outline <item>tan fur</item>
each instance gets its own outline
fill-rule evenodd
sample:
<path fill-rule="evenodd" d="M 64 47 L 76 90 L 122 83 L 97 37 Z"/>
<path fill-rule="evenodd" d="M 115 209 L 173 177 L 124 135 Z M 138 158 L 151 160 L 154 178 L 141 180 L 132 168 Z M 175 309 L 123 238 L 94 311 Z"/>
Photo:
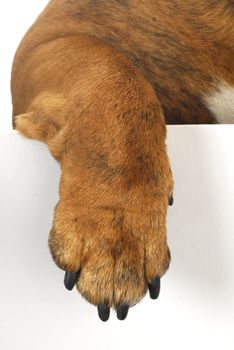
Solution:
<path fill-rule="evenodd" d="M 82 1 L 52 0 L 25 36 L 16 54 L 12 72 L 12 90 L 15 128 L 26 136 L 46 143 L 54 157 L 60 162 L 62 173 L 60 185 L 60 198 L 56 208 L 49 243 L 52 255 L 58 266 L 69 271 L 82 270 L 77 286 L 82 295 L 93 304 L 105 303 L 112 307 L 125 303 L 133 306 L 144 296 L 148 284 L 157 276 L 162 276 L 169 266 L 170 254 L 166 239 L 166 217 L 168 201 L 173 191 L 173 182 L 165 144 L 166 133 L 165 120 L 169 123 L 212 123 L 217 122 L 202 102 L 203 93 L 212 91 L 215 80 L 220 79 L 234 85 L 233 41 L 233 5 L 225 1 L 136 1 Z"/>

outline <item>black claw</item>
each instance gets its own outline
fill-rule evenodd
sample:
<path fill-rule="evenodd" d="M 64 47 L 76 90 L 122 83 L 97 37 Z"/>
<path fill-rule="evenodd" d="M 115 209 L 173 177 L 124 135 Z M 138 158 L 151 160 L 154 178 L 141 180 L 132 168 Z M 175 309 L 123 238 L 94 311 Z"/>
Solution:
<path fill-rule="evenodd" d="M 117 317 L 119 320 L 123 320 L 126 319 L 126 318 L 128 314 L 129 306 L 125 304 L 121 305 L 117 308 Z"/>
<path fill-rule="evenodd" d="M 109 319 L 110 313 L 110 308 L 104 304 L 100 304 L 99 306 L 98 304 L 98 314 L 100 319 L 104 322 L 105 322 Z"/>
<path fill-rule="evenodd" d="M 174 202 L 174 199 L 172 195 L 169 199 L 169 203 L 168 201 L 169 206 L 172 206 Z"/>
<path fill-rule="evenodd" d="M 80 273 L 80 271 L 74 272 L 70 272 L 66 271 L 65 275 L 64 282 L 65 287 L 69 290 L 72 290 L 76 283 L 79 277 Z"/>
<path fill-rule="evenodd" d="M 160 291 L 160 278 L 156 277 L 152 282 L 153 283 L 149 284 L 149 288 L 150 298 L 153 299 L 157 299 L 159 295 Z"/>

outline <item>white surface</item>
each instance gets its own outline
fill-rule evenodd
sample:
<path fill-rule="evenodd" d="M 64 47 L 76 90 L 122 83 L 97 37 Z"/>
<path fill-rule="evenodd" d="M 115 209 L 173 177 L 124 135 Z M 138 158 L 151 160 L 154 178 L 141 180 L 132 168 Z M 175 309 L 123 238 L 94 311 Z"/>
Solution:
<path fill-rule="evenodd" d="M 102 323 L 98 318 L 96 309 L 80 297 L 76 290 L 68 293 L 63 286 L 63 273 L 53 264 L 47 245 L 47 240 L 52 220 L 53 209 L 58 197 L 59 167 L 49 154 L 45 145 L 35 141 L 30 141 L 14 133 L 0 135 L 0 274 L 1 278 L 0 299 L 0 350 L 68 350 L 72 349 L 99 350 L 151 349 L 164 350 L 178 349 L 182 350 L 215 349 L 234 350 L 234 230 L 233 225 L 234 203 L 234 168 L 233 155 L 234 145 L 234 126 L 176 126 L 168 128 L 169 132 L 168 144 L 175 182 L 175 205 L 168 211 L 168 237 L 172 255 L 172 263 L 169 271 L 162 281 L 161 297 L 155 302 L 147 297 L 138 305 L 131 309 L 127 320 L 122 322 L 117 320 L 113 311 L 108 323 Z"/>

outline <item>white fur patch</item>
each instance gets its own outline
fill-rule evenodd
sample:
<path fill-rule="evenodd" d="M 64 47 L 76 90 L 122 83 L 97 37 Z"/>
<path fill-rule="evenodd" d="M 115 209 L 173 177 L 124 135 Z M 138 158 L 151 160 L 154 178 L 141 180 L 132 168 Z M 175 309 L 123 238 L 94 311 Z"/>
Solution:
<path fill-rule="evenodd" d="M 217 84 L 216 91 L 209 95 L 206 95 L 204 98 L 206 105 L 215 117 L 218 122 L 221 123 L 229 123 L 233 124 L 234 122 L 234 86 L 231 86 L 225 82 L 220 82 Z"/>

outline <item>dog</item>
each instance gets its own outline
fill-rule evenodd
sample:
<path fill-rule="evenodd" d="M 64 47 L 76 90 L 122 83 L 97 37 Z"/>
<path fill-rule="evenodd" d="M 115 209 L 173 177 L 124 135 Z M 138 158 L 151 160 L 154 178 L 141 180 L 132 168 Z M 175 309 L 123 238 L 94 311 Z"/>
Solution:
<path fill-rule="evenodd" d="M 54 262 L 65 271 L 64 284 L 70 291 L 75 285 L 85 299 L 97 306 L 100 319 L 107 322 L 111 307 L 116 309 L 118 319 L 123 320 L 127 317 L 128 310 L 142 299 L 148 290 L 151 298 L 156 299 L 160 291 L 160 279 L 168 269 L 170 262 L 170 251 L 167 244 L 166 229 L 166 218 L 168 206 L 173 204 L 173 179 L 166 147 L 166 124 L 195 124 L 234 123 L 234 2 L 230 0 L 147 0 L 143 1 L 133 0 L 51 0 L 24 37 L 18 48 L 13 62 L 11 86 L 13 106 L 13 127 L 27 137 L 46 143 L 52 155 L 60 164 L 62 172 L 59 191 L 60 197 L 55 209 L 53 224 L 49 238 L 49 245 Z"/>

